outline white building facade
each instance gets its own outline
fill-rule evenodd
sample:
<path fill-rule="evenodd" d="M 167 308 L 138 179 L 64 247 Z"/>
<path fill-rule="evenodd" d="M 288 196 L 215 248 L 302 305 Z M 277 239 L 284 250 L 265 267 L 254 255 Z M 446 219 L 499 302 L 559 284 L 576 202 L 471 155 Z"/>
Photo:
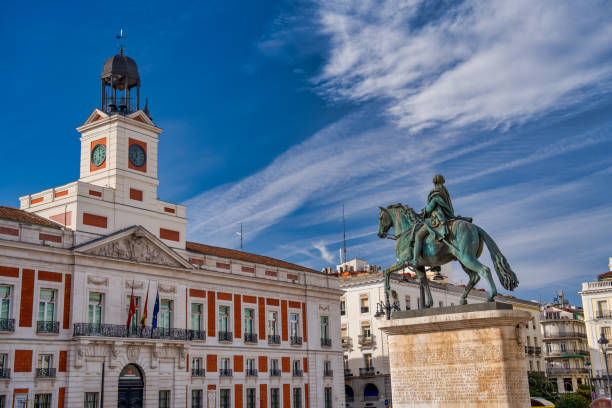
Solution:
<path fill-rule="evenodd" d="M 341 294 L 338 278 L 287 262 L 245 252 L 188 242 L 185 237 L 186 207 L 157 199 L 157 147 L 161 130 L 155 126 L 147 113 L 131 100 L 140 82 L 134 61 L 120 54 L 105 62 L 102 79 L 107 85 L 101 104 L 81 127 L 81 176 L 79 181 L 20 198 L 21 209 L 0 206 L 0 407 L 111 407 L 276 408 L 344 407 L 344 385 L 338 299 Z M 128 327 L 129 304 L 134 302 L 134 314 Z M 158 321 L 152 328 L 154 313 Z"/>
<path fill-rule="evenodd" d="M 380 330 L 381 323 L 386 319 L 383 308 L 385 300 L 384 281 L 380 267 L 367 264 L 365 260 L 354 259 L 338 266 L 337 270 L 340 275 L 340 287 L 344 292 L 340 304 L 342 339 L 344 352 L 345 396 L 347 408 L 368 407 L 381 408 L 392 404 L 392 399 L 386 334 Z M 497 301 L 511 303 L 514 308 L 530 312 L 534 318 L 524 327 L 519 327 L 527 361 L 527 366 L 530 371 L 544 371 L 544 365 L 538 303 L 519 299 L 509 296 L 498 296 Z M 397 302 L 400 310 L 420 309 L 421 297 L 419 281 L 406 274 L 406 276 L 392 275 L 391 280 L 391 288 L 397 296 L 391 300 Z M 457 306 L 464 287 L 449 283 L 445 277 L 449 275 L 450 265 L 446 265 L 435 280 L 433 273 L 430 280 L 430 287 L 435 307 Z M 468 303 L 485 302 L 488 294 L 482 290 L 473 290 L 468 297 Z"/>

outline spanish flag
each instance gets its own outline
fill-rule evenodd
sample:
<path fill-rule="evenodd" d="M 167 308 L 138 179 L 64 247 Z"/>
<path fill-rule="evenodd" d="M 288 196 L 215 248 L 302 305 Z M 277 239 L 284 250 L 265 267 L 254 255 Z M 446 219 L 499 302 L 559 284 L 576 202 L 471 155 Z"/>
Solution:
<path fill-rule="evenodd" d="M 140 325 L 143 327 L 147 326 L 146 325 L 147 314 L 148 296 L 150 284 L 150 281 L 147 290 L 147 292 L 142 316 L 140 320 Z"/>

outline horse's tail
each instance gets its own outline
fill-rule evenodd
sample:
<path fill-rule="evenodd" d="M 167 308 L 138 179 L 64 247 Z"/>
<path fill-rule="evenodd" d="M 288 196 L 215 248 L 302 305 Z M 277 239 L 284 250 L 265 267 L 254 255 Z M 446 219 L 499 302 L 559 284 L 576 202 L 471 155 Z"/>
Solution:
<path fill-rule="evenodd" d="M 483 238 L 491 256 L 493 263 L 499 279 L 503 287 L 508 290 L 514 290 L 518 285 L 518 279 L 516 275 L 512 270 L 505 257 L 501 252 L 492 238 L 481 228 L 476 226 L 481 237 Z"/>

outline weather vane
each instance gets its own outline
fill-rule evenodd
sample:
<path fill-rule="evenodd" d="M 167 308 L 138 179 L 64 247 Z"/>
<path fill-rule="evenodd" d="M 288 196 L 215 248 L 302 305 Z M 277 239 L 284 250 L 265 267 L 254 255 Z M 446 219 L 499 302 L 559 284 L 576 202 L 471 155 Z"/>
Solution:
<path fill-rule="evenodd" d="M 120 40 L 119 47 L 120 51 L 120 55 L 123 55 L 124 46 L 123 41 L 124 36 L 123 33 L 123 29 L 120 29 L 120 32 L 117 36 L 116 34 L 116 38 Z"/>

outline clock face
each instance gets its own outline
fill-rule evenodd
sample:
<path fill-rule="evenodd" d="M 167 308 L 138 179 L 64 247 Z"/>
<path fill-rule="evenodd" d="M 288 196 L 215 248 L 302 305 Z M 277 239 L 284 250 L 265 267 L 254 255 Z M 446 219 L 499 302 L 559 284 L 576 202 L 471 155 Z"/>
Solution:
<path fill-rule="evenodd" d="M 144 150 L 140 145 L 136 144 L 132 144 L 129 147 L 128 155 L 129 153 L 129 159 L 132 164 L 137 167 L 140 167 L 144 165 L 146 160 L 146 154 Z"/>
<path fill-rule="evenodd" d="M 95 145 L 91 153 L 91 161 L 94 166 L 98 167 L 104 163 L 106 156 L 106 147 L 104 144 L 100 143 L 96 145 Z"/>

